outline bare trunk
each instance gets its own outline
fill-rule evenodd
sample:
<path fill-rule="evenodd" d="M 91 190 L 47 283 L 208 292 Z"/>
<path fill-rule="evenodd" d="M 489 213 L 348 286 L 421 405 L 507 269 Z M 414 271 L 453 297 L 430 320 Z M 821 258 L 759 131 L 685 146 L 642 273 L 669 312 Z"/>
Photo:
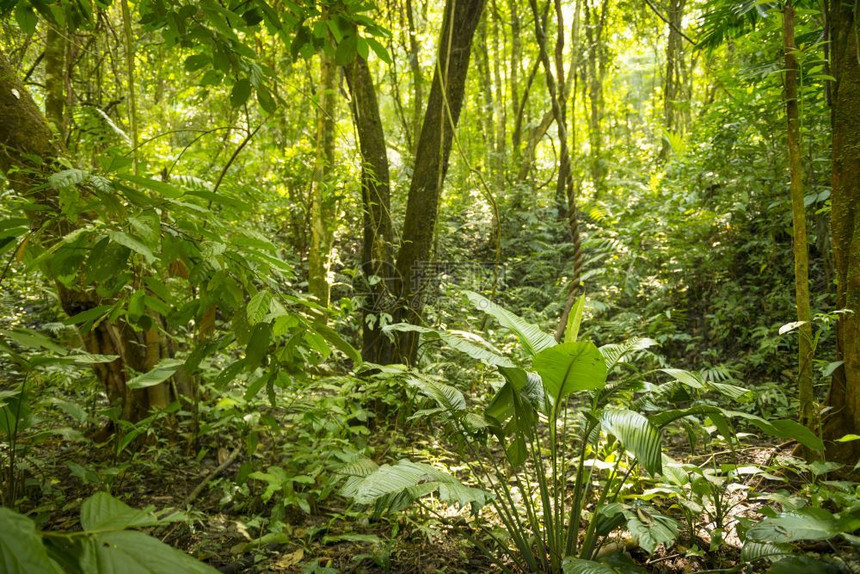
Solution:
<path fill-rule="evenodd" d="M 395 319 L 415 323 L 420 322 L 423 313 L 426 265 L 430 262 L 442 184 L 447 170 L 453 137 L 463 103 L 473 37 L 484 6 L 484 0 L 463 1 L 447 0 L 440 37 L 439 50 L 430 93 L 417 149 L 415 166 L 408 196 L 402 243 L 397 260 L 399 306 Z M 418 338 L 415 333 L 403 333 L 398 338 L 398 356 L 408 363 L 413 363 L 417 355 Z"/>
<path fill-rule="evenodd" d="M 544 68 L 547 87 L 549 92 L 553 115 L 556 123 L 560 147 L 560 163 L 557 188 L 557 193 L 565 193 L 567 202 L 567 219 L 571 241 L 574 248 L 574 254 L 568 299 L 562 314 L 556 336 L 559 340 L 563 334 L 569 312 L 581 287 L 582 265 L 581 241 L 578 224 L 578 217 L 567 135 L 567 124 L 563 106 L 562 93 L 557 86 L 549 58 L 545 28 L 546 19 L 541 17 L 536 0 L 530 0 L 534 19 L 540 59 Z M 560 58 L 559 42 L 563 48 L 563 39 L 556 44 L 556 59 Z M 559 18 L 559 36 L 563 36 L 563 21 Z M 557 61 L 558 69 L 563 69 L 563 61 Z M 560 14 L 560 4 L 556 3 L 558 16 Z"/>
<path fill-rule="evenodd" d="M 811 316 L 809 293 L 809 273 L 806 210 L 804 203 L 803 176 L 799 109 L 798 102 L 798 67 L 794 37 L 794 7 L 789 0 L 784 9 L 784 43 L 786 71 L 785 76 L 785 101 L 787 121 L 787 137 L 790 173 L 791 177 L 790 190 L 792 206 L 795 279 L 795 292 L 797 320 L 802 323 L 799 328 L 798 384 L 799 394 L 799 417 L 801 422 L 813 431 L 817 430 L 817 419 L 814 398 L 812 363 L 813 356 Z"/>
<path fill-rule="evenodd" d="M 375 89 L 367 62 L 359 57 L 345 68 L 347 81 L 350 92 L 353 117 L 359 140 L 362 163 L 361 187 L 362 191 L 363 219 L 362 271 L 365 279 L 364 289 L 365 300 L 362 312 L 363 343 L 362 356 L 366 361 L 383 364 L 393 361 L 392 346 L 380 329 L 381 314 L 392 312 L 393 297 L 391 292 L 394 273 L 391 256 L 390 179 L 385 139 Z"/>
<path fill-rule="evenodd" d="M 844 362 L 834 373 L 827 404 L 832 410 L 825 425 L 825 439 L 831 441 L 849 433 L 857 433 L 860 428 L 860 152 L 860 60 L 858 56 L 858 29 L 856 1 L 831 0 L 828 5 L 830 33 L 831 69 L 836 80 L 832 92 L 832 132 L 833 136 L 832 163 L 831 227 L 837 286 L 837 309 L 847 309 L 853 312 L 840 315 L 837 325 L 837 359 Z M 860 454 L 860 440 L 846 443 L 828 442 L 828 459 L 854 466 Z"/>
<path fill-rule="evenodd" d="M 324 53 L 320 57 L 320 72 L 319 103 L 317 111 L 316 134 L 316 153 L 312 183 L 311 202 L 311 242 L 308 259 L 308 273 L 309 293 L 315 297 L 321 306 L 327 307 L 329 303 L 329 286 L 327 276 L 329 241 L 330 232 L 328 228 L 330 218 L 326 208 L 326 190 L 330 173 L 334 158 L 334 120 L 336 65 L 331 57 Z"/>

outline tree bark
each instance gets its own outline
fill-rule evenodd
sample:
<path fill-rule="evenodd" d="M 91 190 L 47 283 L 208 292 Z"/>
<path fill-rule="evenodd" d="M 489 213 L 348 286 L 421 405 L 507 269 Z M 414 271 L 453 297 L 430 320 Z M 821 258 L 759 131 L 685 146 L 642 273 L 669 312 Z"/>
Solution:
<path fill-rule="evenodd" d="M 825 440 L 831 441 L 849 433 L 857 433 L 860 428 L 860 61 L 858 57 L 858 42 L 857 1 L 831 0 L 828 4 L 831 58 L 831 69 L 835 80 L 832 92 L 832 172 L 831 225 L 836 277 L 837 309 L 847 309 L 853 312 L 840 315 L 836 331 L 837 359 L 844 362 L 834 373 L 827 403 L 831 410 L 824 429 Z M 860 440 L 846 443 L 828 442 L 828 460 L 835 460 L 853 466 L 860 455 Z"/>
<path fill-rule="evenodd" d="M 798 66 L 794 36 L 794 9 L 791 0 L 787 0 L 784 10 L 784 45 L 786 70 L 785 75 L 785 102 L 787 122 L 787 138 L 790 174 L 790 193 L 792 206 L 795 280 L 795 293 L 797 320 L 802 323 L 798 328 L 799 342 L 798 368 L 799 416 L 801 422 L 815 432 L 818 426 L 814 401 L 812 362 L 813 356 L 811 314 L 809 291 L 809 268 L 806 211 L 804 201 L 803 174 L 798 93 Z"/>
<path fill-rule="evenodd" d="M 667 13 L 668 25 L 669 30 L 666 48 L 666 64 L 663 88 L 663 113 L 664 127 L 667 133 L 674 134 L 682 131 L 677 110 L 677 102 L 682 95 L 683 85 L 682 69 L 683 65 L 683 41 L 681 30 L 684 9 L 686 0 L 670 0 Z M 665 160 L 668 156 L 671 148 L 668 138 L 664 138 L 662 144 L 660 155 L 661 160 Z"/>
<path fill-rule="evenodd" d="M 602 38 L 607 17 L 609 0 L 602 0 L 599 6 L 590 7 L 588 1 L 584 0 L 585 4 L 586 37 L 589 48 L 589 54 L 587 65 L 588 86 L 590 107 L 589 125 L 590 161 L 590 169 L 595 198 L 599 198 L 604 190 L 607 172 L 602 150 L 603 144 L 603 135 L 601 126 L 604 109 L 603 81 L 606 65 L 605 51 L 602 45 Z"/>
<path fill-rule="evenodd" d="M 440 37 L 437 61 L 417 149 L 415 166 L 409 190 L 402 242 L 397 259 L 399 305 L 395 319 L 412 323 L 420 322 L 423 310 L 426 281 L 421 268 L 430 262 L 441 190 L 449 160 L 453 136 L 462 107 L 473 39 L 484 5 L 484 0 L 447 0 Z M 417 353 L 418 336 L 414 333 L 401 333 L 398 337 L 398 356 L 407 363 L 414 363 Z"/>
<path fill-rule="evenodd" d="M 549 92 L 552 111 L 557 128 L 560 148 L 560 162 L 557 186 L 557 195 L 562 194 L 566 199 L 567 204 L 566 213 L 570 238 L 574 248 L 574 257 L 568 296 L 555 337 L 560 340 L 563 335 L 570 310 L 578 295 L 581 286 L 582 266 L 582 257 L 581 240 L 578 223 L 578 216 L 570 153 L 568 141 L 566 115 L 564 109 L 564 89 L 559 90 L 554 76 L 547 48 L 547 39 L 545 30 L 546 20 L 540 15 L 536 0 L 530 0 L 534 21 L 540 59 L 544 68 L 547 87 Z M 560 16 L 560 3 L 556 2 L 560 38 L 564 35 L 563 21 Z M 560 48 L 557 42 L 556 62 L 558 70 L 563 70 L 563 62 L 560 58 L 563 41 Z"/>
<path fill-rule="evenodd" d="M 390 313 L 393 300 L 391 290 L 394 273 L 391 255 L 390 178 L 385 138 L 379 108 L 372 77 L 367 62 L 358 56 L 345 70 L 347 82 L 350 93 L 352 114 L 359 140 L 362 165 L 361 185 L 363 212 L 363 240 L 361 262 L 364 279 L 365 301 L 362 310 L 363 341 L 362 356 L 365 361 L 381 364 L 392 362 L 391 347 L 381 330 L 382 313 Z"/>
<path fill-rule="evenodd" d="M 308 258 L 308 273 L 309 293 L 315 297 L 321 306 L 328 307 L 329 301 L 329 287 L 327 276 L 329 242 L 328 215 L 325 204 L 325 192 L 334 158 L 334 121 L 336 66 L 331 56 L 324 53 L 320 55 L 320 74 L 319 103 L 317 111 L 316 132 L 316 154 L 312 181 L 311 204 L 311 242 Z"/>

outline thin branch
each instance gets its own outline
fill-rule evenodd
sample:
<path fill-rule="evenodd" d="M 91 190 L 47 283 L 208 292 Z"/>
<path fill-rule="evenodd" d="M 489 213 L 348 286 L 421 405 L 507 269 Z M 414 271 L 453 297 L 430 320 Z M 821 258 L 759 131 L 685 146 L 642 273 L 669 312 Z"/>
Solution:
<path fill-rule="evenodd" d="M 676 32 L 683 38 L 696 48 L 699 44 L 690 38 L 681 30 L 661 13 L 654 5 L 651 0 L 644 0 L 649 7 L 661 20 L 667 24 Z"/>

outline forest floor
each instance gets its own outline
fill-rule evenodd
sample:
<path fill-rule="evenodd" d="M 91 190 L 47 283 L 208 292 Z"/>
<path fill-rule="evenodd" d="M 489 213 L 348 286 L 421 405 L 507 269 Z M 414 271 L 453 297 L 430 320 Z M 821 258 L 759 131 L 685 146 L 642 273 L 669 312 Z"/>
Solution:
<path fill-rule="evenodd" d="M 466 510 L 460 511 L 429 505 L 369 521 L 367 513 L 351 509 L 341 498 L 332 496 L 308 513 L 297 510 L 284 518 L 285 530 L 279 534 L 266 534 L 266 519 L 271 509 L 258 501 L 233 514 L 222 500 L 226 484 L 234 483 L 246 456 L 243 448 L 212 442 L 191 447 L 163 439 L 142 444 L 133 454 L 124 453 L 121 461 L 115 460 L 109 447 L 94 448 L 90 442 L 46 441 L 39 444 L 40 473 L 53 478 L 48 500 L 30 511 L 51 511 L 43 530 L 77 530 L 79 509 L 84 498 L 105 487 L 95 477 L 110 476 L 110 491 L 134 506 L 186 509 L 190 520 L 152 531 L 153 535 L 225 572 L 334 572 L 449 573 L 493 572 L 499 570 L 468 541 L 467 535 L 476 531 Z M 714 571 L 764 572 L 750 566 L 735 570 L 740 558 L 740 542 L 729 527 L 726 540 L 716 551 L 708 551 L 710 541 L 703 532 L 694 543 L 684 533 L 669 551 L 661 547 L 650 556 L 625 539 L 618 539 L 605 547 L 622 551 L 641 567 L 640 572 L 683 573 Z M 762 503 L 746 500 L 746 488 L 741 484 L 730 496 L 729 526 L 740 516 L 753 517 Z M 743 463 L 767 465 L 779 452 L 780 445 L 764 444 L 742 449 Z M 710 456 L 690 456 L 689 447 L 678 435 L 666 445 L 673 458 L 704 465 L 714 462 Z M 398 444 L 429 447 L 426 433 L 397 437 Z M 261 448 L 255 456 L 255 467 L 266 467 L 266 450 Z M 435 459 L 456 468 L 455 455 Z M 768 488 L 757 483 L 756 493 Z M 762 481 L 761 476 L 750 477 L 750 481 Z M 85 468 L 73 461 L 87 461 Z M 716 454 L 726 458 L 730 451 Z M 196 449 L 201 458 L 189 453 Z"/>

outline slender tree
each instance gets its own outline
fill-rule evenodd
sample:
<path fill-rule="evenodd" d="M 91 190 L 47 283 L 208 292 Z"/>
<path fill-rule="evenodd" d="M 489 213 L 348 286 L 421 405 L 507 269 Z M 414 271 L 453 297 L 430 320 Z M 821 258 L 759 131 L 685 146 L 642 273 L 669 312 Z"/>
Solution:
<path fill-rule="evenodd" d="M 809 284 L 809 267 L 806 211 L 804 199 L 800 122 L 798 99 L 798 64 L 796 53 L 794 26 L 795 11 L 791 0 L 787 0 L 783 11 L 785 66 L 785 103 L 787 122 L 787 137 L 790 173 L 790 193 L 792 206 L 795 280 L 795 296 L 797 319 L 801 323 L 799 329 L 798 384 L 801 422 L 814 430 L 816 426 L 812 372 L 812 335 Z"/>
<path fill-rule="evenodd" d="M 334 156 L 335 96 L 337 67 L 331 55 L 324 53 L 320 53 L 320 78 L 316 125 L 316 151 L 311 189 L 311 242 L 308 257 L 308 275 L 309 291 L 324 308 L 329 304 L 329 286 L 327 276 L 329 241 L 330 214 L 326 208 L 326 191 L 330 183 L 330 177 Z"/>

